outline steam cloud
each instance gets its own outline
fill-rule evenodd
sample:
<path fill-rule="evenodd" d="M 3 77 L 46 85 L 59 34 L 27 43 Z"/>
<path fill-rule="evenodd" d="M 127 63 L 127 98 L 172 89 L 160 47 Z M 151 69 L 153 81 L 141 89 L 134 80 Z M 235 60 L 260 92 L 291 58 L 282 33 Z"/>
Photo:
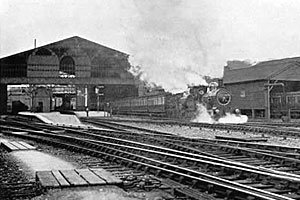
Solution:
<path fill-rule="evenodd" d="M 208 1 L 186 0 L 133 0 L 137 12 L 136 14 L 139 20 L 136 25 L 132 27 L 127 39 L 130 41 L 130 54 L 129 61 L 132 67 L 129 71 L 150 85 L 157 85 L 162 87 L 166 90 L 173 93 L 183 92 L 187 90 L 187 86 L 200 85 L 207 85 L 204 76 L 212 76 L 217 77 L 221 75 L 223 66 L 213 69 L 207 64 L 211 58 L 209 58 L 209 49 L 213 49 L 214 44 L 211 40 L 214 27 L 215 23 L 211 13 L 216 13 L 209 4 Z M 195 122 L 218 123 L 212 118 L 203 105 L 199 104 Z M 225 123 L 230 122 L 237 123 L 244 120 L 237 116 L 231 116 L 227 114 L 224 119 L 219 119 Z"/>
<path fill-rule="evenodd" d="M 211 123 L 216 123 L 216 122 L 211 116 L 208 112 L 206 108 L 203 104 L 197 104 L 197 110 L 195 119 L 191 120 L 194 122 L 205 123 L 213 124 Z"/>
<path fill-rule="evenodd" d="M 207 84 L 203 77 L 205 75 L 211 75 L 211 70 L 207 64 L 207 53 L 206 42 L 208 29 L 210 29 L 209 20 L 202 19 L 206 10 L 204 10 L 205 4 L 200 11 L 199 8 L 192 9 L 192 1 L 180 0 L 144 0 L 142 1 L 136 0 L 134 1 L 139 17 L 139 21 L 129 36 L 131 47 L 130 57 L 129 60 L 132 66 L 130 70 L 134 75 L 139 75 L 142 80 L 161 86 L 166 90 L 172 92 L 181 92 L 187 89 L 187 85 L 205 85 Z"/>
<path fill-rule="evenodd" d="M 233 114 L 227 113 L 226 114 L 226 115 L 218 120 L 219 123 L 236 123 L 234 124 L 246 123 L 248 121 L 248 117 L 245 115 L 240 115 L 238 116 Z"/>
<path fill-rule="evenodd" d="M 236 124 L 245 123 L 248 121 L 248 117 L 245 115 L 237 115 L 229 113 L 226 113 L 225 116 L 222 117 L 216 121 L 216 120 L 212 118 L 205 106 L 202 104 L 197 104 L 197 110 L 195 119 L 191 120 L 194 122 L 205 123 L 213 124 L 214 123 L 222 123 L 226 124 L 227 123 L 231 123 Z"/>

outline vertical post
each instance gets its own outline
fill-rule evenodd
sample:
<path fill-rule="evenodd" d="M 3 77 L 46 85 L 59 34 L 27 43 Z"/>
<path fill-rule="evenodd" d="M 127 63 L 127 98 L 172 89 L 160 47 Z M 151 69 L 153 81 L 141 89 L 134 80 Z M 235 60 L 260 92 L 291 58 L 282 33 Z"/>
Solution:
<path fill-rule="evenodd" d="M 88 111 L 89 113 L 88 102 L 88 90 L 87 86 L 85 86 L 84 91 L 84 95 L 85 99 L 84 97 L 85 101 L 84 101 L 87 118 L 89 116 Z"/>
<path fill-rule="evenodd" d="M 103 116 L 106 117 L 106 103 L 104 103 L 103 106 Z"/>
<path fill-rule="evenodd" d="M 110 113 L 110 104 L 108 103 L 106 103 L 106 107 L 107 117 L 109 117 Z"/>
<path fill-rule="evenodd" d="M 97 111 L 99 112 L 100 103 L 99 100 L 99 94 L 97 94 Z"/>
<path fill-rule="evenodd" d="M 86 85 L 84 89 L 85 90 L 84 94 L 85 100 L 84 105 L 85 103 L 85 107 L 88 107 L 88 101 L 87 103 L 88 99 L 88 90 Z"/>
<path fill-rule="evenodd" d="M 252 118 L 253 119 L 255 119 L 255 110 L 253 109 L 251 110 Z"/>
<path fill-rule="evenodd" d="M 267 106 L 265 107 L 267 107 L 266 110 L 266 118 L 269 123 L 270 119 L 270 114 L 271 116 L 270 111 L 270 87 L 268 84 L 267 88 L 266 101 Z"/>
<path fill-rule="evenodd" d="M 0 114 L 6 114 L 8 110 L 7 109 L 7 105 L 8 97 L 7 92 L 8 94 L 7 89 L 7 85 L 5 84 L 0 84 Z M 10 109 L 12 109 L 12 104 L 9 106 L 11 106 Z"/>

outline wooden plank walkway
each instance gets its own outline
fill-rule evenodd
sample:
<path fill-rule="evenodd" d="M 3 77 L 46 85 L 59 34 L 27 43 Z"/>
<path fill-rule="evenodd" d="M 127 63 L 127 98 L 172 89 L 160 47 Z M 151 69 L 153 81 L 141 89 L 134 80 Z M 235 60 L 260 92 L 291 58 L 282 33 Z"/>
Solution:
<path fill-rule="evenodd" d="M 21 144 L 15 141 L 11 141 L 13 142 L 9 142 L 18 148 L 20 150 L 27 150 L 27 148 Z"/>
<path fill-rule="evenodd" d="M 25 142 L 21 141 L 17 142 L 21 144 L 24 146 L 28 149 L 30 150 L 34 150 L 37 148 Z"/>
<path fill-rule="evenodd" d="M 75 171 L 86 180 L 89 184 L 94 185 L 102 185 L 106 184 L 106 181 L 101 178 L 94 173 L 88 169 L 76 169 Z"/>
<path fill-rule="evenodd" d="M 36 179 L 39 184 L 44 188 L 67 187 L 91 186 L 111 184 L 116 185 L 122 184 L 122 180 L 116 177 L 106 170 L 97 168 L 98 169 L 85 169 L 63 170 L 41 171 L 36 172 Z"/>
<path fill-rule="evenodd" d="M 70 184 L 62 175 L 58 170 L 52 170 L 52 173 L 53 175 L 56 179 L 61 187 L 69 187 L 70 185 Z"/>
<path fill-rule="evenodd" d="M 9 150 L 10 151 L 18 150 L 20 149 L 9 142 L 2 142 L 1 145 L 2 146 Z"/>
<path fill-rule="evenodd" d="M 34 150 L 37 148 L 25 142 L 21 141 L 8 141 L 6 142 L 1 142 L 1 146 L 3 146 L 5 148 L 10 151 L 25 150 Z"/>
<path fill-rule="evenodd" d="M 94 168 L 92 169 L 91 169 L 94 173 L 103 179 L 108 183 L 106 184 L 118 184 L 122 183 L 122 180 L 120 178 L 116 177 L 111 173 L 101 168 Z"/>
<path fill-rule="evenodd" d="M 70 184 L 70 185 L 75 186 L 81 186 L 89 184 L 86 182 L 88 181 L 86 181 L 73 170 L 62 170 L 60 171 L 65 178 Z"/>
<path fill-rule="evenodd" d="M 36 174 L 36 180 L 44 187 L 59 187 L 59 184 L 51 172 L 52 171 L 37 171 Z"/>

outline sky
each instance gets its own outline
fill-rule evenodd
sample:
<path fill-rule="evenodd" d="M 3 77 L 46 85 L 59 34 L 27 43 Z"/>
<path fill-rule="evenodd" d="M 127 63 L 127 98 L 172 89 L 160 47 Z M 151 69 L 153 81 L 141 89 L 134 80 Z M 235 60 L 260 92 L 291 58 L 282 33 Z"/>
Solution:
<path fill-rule="evenodd" d="M 215 77 L 221 77 L 223 73 L 223 68 L 228 60 L 248 60 L 254 62 L 298 56 L 300 55 L 300 2 L 295 0 L 178 0 L 45 0 L 0 0 L 0 57 L 6 56 L 33 48 L 35 39 L 37 39 L 37 47 L 73 36 L 78 36 L 121 51 L 129 54 L 133 70 L 143 74 L 142 78 L 169 88 L 177 84 L 181 87 L 185 84 L 195 84 L 203 81 L 200 77 L 207 75 Z"/>

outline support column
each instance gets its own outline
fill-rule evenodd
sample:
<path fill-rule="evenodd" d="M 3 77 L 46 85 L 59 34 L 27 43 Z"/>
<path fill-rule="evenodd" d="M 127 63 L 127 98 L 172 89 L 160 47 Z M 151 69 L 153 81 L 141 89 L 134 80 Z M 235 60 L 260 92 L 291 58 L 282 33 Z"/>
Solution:
<path fill-rule="evenodd" d="M 84 96 L 85 98 L 84 105 L 86 109 L 88 106 L 88 88 L 89 87 L 85 86 L 84 91 Z"/>
<path fill-rule="evenodd" d="M 7 85 L 5 84 L 0 84 L 0 114 L 6 114 L 7 112 Z"/>
<path fill-rule="evenodd" d="M 268 81 L 265 90 L 266 88 L 265 106 L 266 104 L 265 112 L 265 116 L 268 123 L 270 120 L 271 113 L 270 112 L 270 92 L 272 88 L 270 87 L 272 87 L 270 83 L 270 81 Z"/>
<path fill-rule="evenodd" d="M 255 119 L 255 109 L 251 109 L 252 119 Z"/>

